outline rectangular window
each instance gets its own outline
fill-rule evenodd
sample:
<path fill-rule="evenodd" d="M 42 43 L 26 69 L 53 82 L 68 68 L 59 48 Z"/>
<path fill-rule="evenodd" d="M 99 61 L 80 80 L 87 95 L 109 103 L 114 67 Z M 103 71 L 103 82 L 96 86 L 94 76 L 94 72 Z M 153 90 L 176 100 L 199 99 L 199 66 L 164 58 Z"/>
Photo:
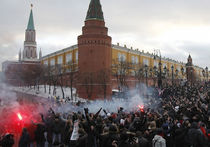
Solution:
<path fill-rule="evenodd" d="M 123 61 L 126 61 L 126 56 L 127 55 L 123 54 Z"/>
<path fill-rule="evenodd" d="M 143 59 L 143 65 L 145 65 L 149 66 L 149 60 L 147 59 Z"/>
<path fill-rule="evenodd" d="M 165 63 L 164 62 L 162 67 L 165 68 L 166 67 L 167 69 L 167 64 Z"/>
<path fill-rule="evenodd" d="M 154 67 L 159 67 L 159 62 L 158 61 L 154 61 Z"/>
<path fill-rule="evenodd" d="M 135 64 L 135 58 L 136 57 L 132 56 L 132 63 Z"/>
<path fill-rule="evenodd" d="M 78 51 L 76 51 L 76 62 L 78 62 Z"/>
<path fill-rule="evenodd" d="M 132 60 L 131 58 L 133 64 L 138 64 L 138 57 L 134 56 L 132 56 Z"/>
<path fill-rule="evenodd" d="M 58 61 L 57 61 L 59 65 L 62 65 L 63 63 L 63 56 L 58 56 Z"/>
<path fill-rule="evenodd" d="M 69 64 L 67 63 L 72 62 L 72 53 L 68 53 L 67 55 L 66 53 L 66 64 Z"/>
<path fill-rule="evenodd" d="M 118 60 L 119 62 L 124 61 L 126 61 L 126 55 L 121 53 L 118 53 Z"/>
<path fill-rule="evenodd" d="M 48 60 L 45 60 L 44 63 L 44 65 L 48 65 Z"/>
<path fill-rule="evenodd" d="M 181 67 L 179 66 L 178 65 L 176 69 L 179 71 L 181 71 Z"/>
<path fill-rule="evenodd" d="M 118 53 L 118 60 L 120 63 L 121 59 L 121 53 Z"/>
<path fill-rule="evenodd" d="M 139 62 L 138 57 L 135 57 L 135 63 L 138 64 Z"/>
<path fill-rule="evenodd" d="M 55 66 L 55 59 L 54 58 L 50 60 L 50 66 Z"/>

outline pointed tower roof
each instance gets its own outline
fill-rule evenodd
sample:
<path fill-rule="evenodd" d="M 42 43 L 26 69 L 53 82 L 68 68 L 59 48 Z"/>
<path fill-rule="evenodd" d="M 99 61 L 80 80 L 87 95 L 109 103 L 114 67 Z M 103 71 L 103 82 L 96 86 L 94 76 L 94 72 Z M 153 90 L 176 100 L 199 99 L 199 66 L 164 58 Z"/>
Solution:
<path fill-rule="evenodd" d="M 90 5 L 89 3 L 89 8 L 87 13 L 86 20 L 97 19 L 95 20 L 100 20 L 104 21 L 104 18 L 102 8 L 100 2 L 100 0 L 91 0 Z"/>
<path fill-rule="evenodd" d="M 189 54 L 188 58 L 191 59 L 191 55 Z"/>
<path fill-rule="evenodd" d="M 32 9 L 33 5 L 31 3 L 31 10 L 29 19 L 28 23 L 27 30 L 35 30 L 33 17 L 33 13 Z"/>

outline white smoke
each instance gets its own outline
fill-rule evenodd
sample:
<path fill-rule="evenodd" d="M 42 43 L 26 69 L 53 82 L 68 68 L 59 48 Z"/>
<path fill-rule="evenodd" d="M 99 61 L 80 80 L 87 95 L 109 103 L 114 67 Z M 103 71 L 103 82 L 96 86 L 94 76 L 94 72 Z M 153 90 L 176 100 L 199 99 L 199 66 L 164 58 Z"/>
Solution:
<path fill-rule="evenodd" d="M 159 100 L 147 95 L 152 95 L 153 93 L 153 89 L 147 89 L 145 85 L 143 84 L 141 84 L 141 89 L 140 91 L 139 87 L 128 91 L 126 95 L 130 96 L 126 98 L 114 98 L 111 100 L 99 100 L 91 101 L 87 103 L 81 105 L 80 107 L 72 105 L 73 104 L 66 104 L 55 108 L 55 111 L 59 113 L 65 113 L 72 112 L 83 111 L 83 108 L 88 108 L 90 113 L 96 113 L 100 108 L 104 109 L 108 112 L 112 113 L 113 112 L 117 112 L 120 107 L 122 107 L 124 110 L 125 111 L 129 112 L 138 110 L 139 108 L 139 106 L 144 106 L 144 108 L 156 108 L 160 100 Z"/>
<path fill-rule="evenodd" d="M 17 102 L 17 98 L 16 93 L 11 90 L 11 87 L 4 83 L 0 83 L 0 102 L 1 100 L 0 105 L 1 108 L 5 107 L 9 107 L 14 108 L 19 107 L 19 103 Z"/>

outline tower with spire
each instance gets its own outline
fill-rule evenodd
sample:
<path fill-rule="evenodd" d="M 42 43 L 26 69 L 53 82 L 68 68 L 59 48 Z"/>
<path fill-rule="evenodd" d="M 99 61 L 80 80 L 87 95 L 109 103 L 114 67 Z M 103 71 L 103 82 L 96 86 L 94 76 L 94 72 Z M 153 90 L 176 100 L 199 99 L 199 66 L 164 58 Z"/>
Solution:
<path fill-rule="evenodd" d="M 41 60 L 42 56 L 42 52 L 40 47 L 39 56 L 39 60 Z"/>
<path fill-rule="evenodd" d="M 195 80 L 195 75 L 193 65 L 192 58 L 190 54 L 189 54 L 186 65 L 186 74 L 188 82 L 191 83 L 191 86 Z"/>
<path fill-rule="evenodd" d="M 37 58 L 37 52 L 36 37 L 36 33 L 34 25 L 33 15 L 33 11 L 32 10 L 33 6 L 31 3 L 31 10 L 29 19 L 27 27 L 25 34 L 25 36 L 24 47 L 22 60 L 25 61 L 35 61 L 39 60 Z"/>
<path fill-rule="evenodd" d="M 22 53 L 20 48 L 18 58 L 19 58 L 19 62 L 20 62 L 22 58 Z"/>
<path fill-rule="evenodd" d="M 192 59 L 190 53 L 187 60 L 188 62 L 187 61 L 188 66 L 192 66 Z"/>
<path fill-rule="evenodd" d="M 105 25 L 105 23 L 102 8 L 99 0 L 91 0 L 87 13 L 85 21 L 85 24 L 82 29 L 82 35 L 78 36 L 78 58 L 79 62 L 78 64 L 80 77 L 78 91 L 80 97 L 91 99 L 95 99 L 100 97 L 109 98 L 111 95 L 111 73 L 110 75 L 111 67 L 111 38 L 108 34 L 108 29 Z"/>

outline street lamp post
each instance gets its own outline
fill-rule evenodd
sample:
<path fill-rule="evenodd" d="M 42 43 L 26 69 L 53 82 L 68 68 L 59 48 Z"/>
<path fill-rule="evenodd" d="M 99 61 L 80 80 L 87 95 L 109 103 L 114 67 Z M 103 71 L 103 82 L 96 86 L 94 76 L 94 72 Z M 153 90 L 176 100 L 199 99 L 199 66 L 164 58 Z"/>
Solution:
<path fill-rule="evenodd" d="M 205 70 L 203 68 L 202 72 L 203 78 L 205 82 Z"/>
<path fill-rule="evenodd" d="M 145 65 L 145 70 L 146 82 L 146 86 L 148 86 L 148 67 L 149 66 Z"/>
<path fill-rule="evenodd" d="M 192 68 L 190 69 L 191 75 L 191 88 L 193 84 L 193 69 Z"/>
<path fill-rule="evenodd" d="M 161 51 L 158 49 L 153 51 L 156 52 L 156 55 L 155 54 L 154 52 L 154 58 L 155 60 L 157 55 L 158 57 L 158 52 L 159 54 L 159 67 L 158 80 L 158 87 L 161 88 L 162 86 L 162 72 L 161 65 L 162 67 L 162 63 L 161 59 L 162 61 L 161 55 Z"/>
<path fill-rule="evenodd" d="M 184 74 L 184 68 L 182 66 L 181 71 L 183 77 Z"/>
<path fill-rule="evenodd" d="M 164 71 L 163 74 L 165 79 L 166 79 L 167 71 L 166 65 L 163 70 Z M 164 81 L 164 83 L 165 83 L 165 82 Z"/>
<path fill-rule="evenodd" d="M 178 79 L 179 71 L 177 68 L 175 72 L 176 73 L 175 77 L 176 77 L 175 81 L 177 85 L 177 81 L 180 79 Z"/>
<path fill-rule="evenodd" d="M 208 67 L 205 68 L 206 72 L 206 77 L 208 83 L 208 75 L 209 75 L 208 71 Z"/>
<path fill-rule="evenodd" d="M 161 64 L 162 66 L 161 59 L 161 55 L 160 57 L 159 65 L 159 69 L 158 82 L 158 87 L 161 88 L 162 88 L 162 73 Z"/>
<path fill-rule="evenodd" d="M 174 84 L 174 66 L 172 64 L 171 68 L 172 72 L 172 87 Z"/>
<path fill-rule="evenodd" d="M 153 69 L 151 67 L 149 71 L 150 75 L 148 76 L 152 77 L 153 73 L 152 75 Z"/>
<path fill-rule="evenodd" d="M 156 86 L 156 81 L 157 71 L 157 67 L 155 65 L 153 68 L 154 75 L 153 73 L 154 79 L 154 86 Z"/>

